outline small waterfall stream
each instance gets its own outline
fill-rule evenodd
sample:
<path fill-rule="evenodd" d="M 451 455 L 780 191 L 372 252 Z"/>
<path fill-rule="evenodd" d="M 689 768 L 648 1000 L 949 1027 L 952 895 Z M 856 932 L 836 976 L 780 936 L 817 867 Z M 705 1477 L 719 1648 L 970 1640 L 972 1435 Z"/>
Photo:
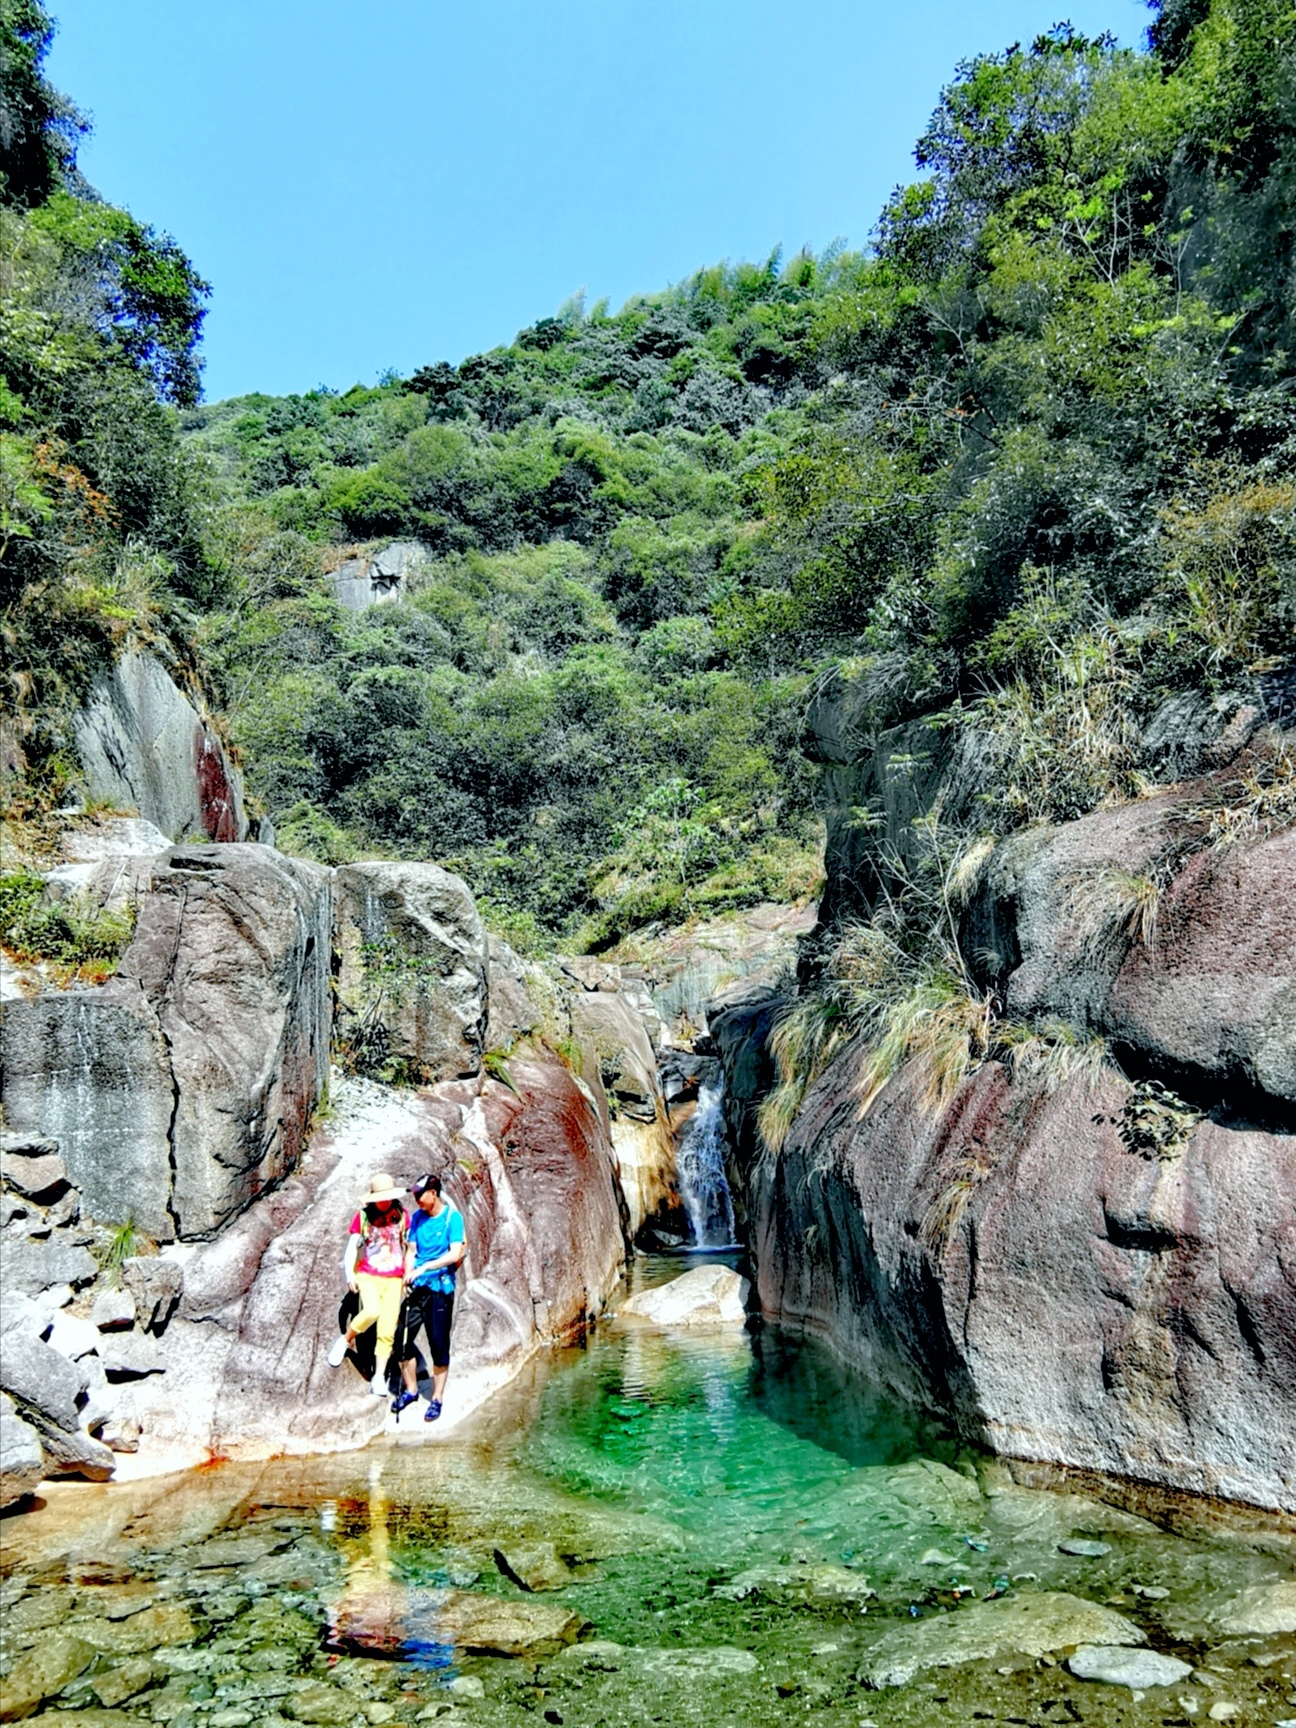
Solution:
<path fill-rule="evenodd" d="M 724 1154 L 726 1133 L 723 1076 L 719 1073 L 714 1081 L 703 1083 L 699 1090 L 697 1108 L 684 1129 L 677 1157 L 677 1176 L 680 1195 L 689 1217 L 691 1248 L 703 1250 L 727 1249 L 736 1246 L 734 1209 L 726 1174 Z"/>

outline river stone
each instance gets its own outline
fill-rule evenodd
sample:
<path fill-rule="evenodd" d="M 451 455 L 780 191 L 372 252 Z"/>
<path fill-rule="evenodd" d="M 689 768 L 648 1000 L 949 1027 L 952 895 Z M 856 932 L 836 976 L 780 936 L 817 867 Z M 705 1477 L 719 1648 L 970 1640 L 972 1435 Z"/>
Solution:
<path fill-rule="evenodd" d="M 436 1626 L 441 1637 L 469 1653 L 528 1657 L 552 1654 L 576 1639 L 583 1624 L 582 1617 L 563 1606 L 512 1600 L 453 1590 L 437 1611 Z"/>
<path fill-rule="evenodd" d="M 621 1305 L 616 1317 L 666 1328 L 689 1327 L 741 1326 L 745 1323 L 748 1282 L 725 1265 L 698 1266 L 666 1284 L 634 1295 Z"/>
<path fill-rule="evenodd" d="M 1173 1685 L 1186 1679 L 1192 1672 L 1191 1664 L 1148 1650 L 1117 1646 L 1083 1645 L 1067 1659 L 1066 1667 L 1078 1678 L 1141 1689 Z"/>
<path fill-rule="evenodd" d="M 144 1580 L 135 1580 L 125 1583 L 99 1584 L 81 1587 L 77 1604 L 80 1610 L 92 1609 L 96 1615 L 111 1620 L 123 1620 L 152 1606 L 164 1587 L 155 1582 Z"/>
<path fill-rule="evenodd" d="M 907 1684 L 920 1670 L 1019 1653 L 1034 1657 L 1078 1644 L 1144 1644 L 1145 1636 L 1135 1624 L 1114 1611 L 1064 1592 L 1044 1592 L 978 1603 L 890 1629 L 866 1655 L 858 1677 L 876 1689 Z"/>
<path fill-rule="evenodd" d="M 69 1433 L 76 1432 L 79 1417 L 78 1400 L 86 1385 L 86 1373 L 46 1342 L 14 1328 L 5 1334 L 3 1351 L 0 1355 L 0 1388 L 33 1412 L 38 1412 Z"/>
<path fill-rule="evenodd" d="M 884 1480 L 889 1493 L 913 1509 L 929 1513 L 938 1524 L 953 1528 L 978 1525 L 985 1510 L 978 1483 L 933 1459 L 916 1459 L 904 1465 L 886 1471 Z"/>
<path fill-rule="evenodd" d="M 557 1589 L 573 1582 L 574 1574 L 551 1542 L 530 1544 L 510 1544 L 507 1552 L 501 1549 L 494 1549 L 494 1559 L 499 1570 L 521 1588 L 530 1592 Z"/>
<path fill-rule="evenodd" d="M 1110 1545 L 1096 1540 L 1077 1538 L 1069 1538 L 1057 1543 L 1058 1550 L 1067 1555 L 1085 1558 L 1099 1558 L 1111 1552 Z"/>
<path fill-rule="evenodd" d="M 347 1017 L 370 1011 L 386 1034 L 390 1052 L 429 1082 L 478 1072 L 487 1028 L 489 948 L 486 933 L 471 893 L 464 881 L 431 863 L 386 861 L 349 865 L 336 871 L 338 971 L 336 989 L 341 1012 L 340 1036 L 346 1037 Z"/>
<path fill-rule="evenodd" d="M 106 1372 L 136 1378 L 165 1371 L 166 1363 L 162 1352 L 155 1340 L 149 1335 L 132 1331 L 101 1334 L 98 1354 Z"/>
<path fill-rule="evenodd" d="M 188 1611 L 181 1603 L 167 1602 L 145 1608 L 123 1620 L 110 1621 L 106 1618 L 71 1622 L 69 1628 L 77 1637 L 98 1650 L 117 1655 L 136 1655 L 168 1645 L 189 1643 L 196 1637 L 196 1629 Z"/>
<path fill-rule="evenodd" d="M 5 1393 L 0 1393 L 0 1508 L 7 1507 L 34 1491 L 45 1472 L 44 1457 L 38 1433 L 20 1417 L 12 1400 Z"/>
<path fill-rule="evenodd" d="M 325 1725 L 347 1725 L 358 1712 L 359 1700 L 333 1686 L 320 1682 L 311 1682 L 286 1699 L 284 1707 L 294 1719 L 300 1722 Z"/>
<path fill-rule="evenodd" d="M 103 1707 L 110 1709 L 134 1696 L 153 1682 L 153 1666 L 146 1658 L 136 1657 L 98 1675 L 92 1680 L 92 1688 Z"/>
<path fill-rule="evenodd" d="M 1223 1609 L 1210 1614 L 1211 1623 L 1221 1632 L 1233 1635 L 1264 1635 L 1296 1633 L 1296 1582 L 1281 1581 L 1249 1587 L 1242 1591 Z"/>
<path fill-rule="evenodd" d="M 185 1559 L 187 1566 L 196 1569 L 221 1568 L 232 1566 L 249 1566 L 265 1559 L 284 1544 L 285 1538 L 276 1539 L 253 1535 L 230 1534 L 218 1536 L 187 1553 Z"/>
<path fill-rule="evenodd" d="M 741 1600 L 752 1594 L 759 1594 L 772 1600 L 805 1602 L 818 1601 L 865 1600 L 877 1594 L 862 1575 L 842 1566 L 808 1563 L 750 1569 L 735 1576 L 728 1584 L 715 1587 L 713 1594 L 722 1599 Z"/>
<path fill-rule="evenodd" d="M 140 1719 L 137 1715 L 121 1710 L 78 1704 L 73 1710 L 44 1713 L 40 1719 L 46 1722 L 48 1728 L 53 1728 L 53 1724 L 62 1722 L 65 1716 L 70 1717 L 76 1728 L 139 1728 Z"/>
<path fill-rule="evenodd" d="M 641 1649 L 634 1652 L 642 1664 L 654 1677 L 673 1677 L 687 1680 L 691 1686 L 701 1678 L 722 1675 L 745 1675 L 757 1671 L 760 1666 L 758 1659 L 749 1651 L 735 1647 L 717 1646 L 699 1648 Z"/>
<path fill-rule="evenodd" d="M 38 1410 L 28 1410 L 27 1416 L 40 1437 L 47 1464 L 47 1473 L 68 1472 L 79 1474 L 93 1481 L 106 1481 L 111 1477 L 115 1468 L 114 1454 L 107 1446 L 84 1431 L 68 1432 Z"/>
<path fill-rule="evenodd" d="M 332 940 L 332 877 L 323 868 L 255 844 L 175 847 L 159 861 L 116 983 L 123 990 L 136 981 L 165 1039 L 174 1099 L 168 1171 L 175 1170 L 169 1207 L 175 1223 L 154 1235 L 208 1236 L 296 1167 L 303 1153 L 308 1126 L 327 1079 L 332 1006 L 329 975 Z"/>
<path fill-rule="evenodd" d="M 59 1310 L 52 1318 L 47 1341 L 58 1352 L 73 1361 L 98 1351 L 102 1340 L 99 1328 L 88 1319 Z"/>
<path fill-rule="evenodd" d="M 0 1721 L 14 1721 L 32 1714 L 43 1701 L 55 1695 L 90 1664 L 96 1653 L 92 1646 L 78 1638 L 64 1634 L 47 1637 L 33 1649 L 18 1658 L 0 1682 Z"/>

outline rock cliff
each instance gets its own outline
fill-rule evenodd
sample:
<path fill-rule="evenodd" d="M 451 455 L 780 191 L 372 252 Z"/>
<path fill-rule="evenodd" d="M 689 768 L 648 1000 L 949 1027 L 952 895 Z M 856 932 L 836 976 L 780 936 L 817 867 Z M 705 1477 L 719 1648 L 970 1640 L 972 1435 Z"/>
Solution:
<path fill-rule="evenodd" d="M 729 1101 L 761 1306 L 770 1319 L 819 1331 L 899 1394 L 952 1417 L 967 1436 L 1012 1459 L 1060 1465 L 1293 1512 L 1296 1501 L 1296 829 L 1234 817 L 1230 804 L 1262 758 L 1240 755 L 1234 738 L 1231 765 L 1197 781 L 1060 826 L 1031 828 L 993 849 L 958 934 L 1001 1021 L 1025 1030 L 1063 1027 L 1086 1061 L 985 1060 L 939 1109 L 931 1105 L 929 1058 L 909 1061 L 863 1110 L 865 1050 L 847 1047 L 810 1090 L 777 1157 L 761 1144 L 753 1108 L 772 1081 L 765 1044 L 780 1003 L 769 989 L 736 991 L 708 1014 L 729 1078 Z M 885 865 L 881 848 L 849 857 L 855 880 L 829 888 L 828 904 L 867 906 Z M 1216 728 L 1193 757 L 1225 750 Z"/>

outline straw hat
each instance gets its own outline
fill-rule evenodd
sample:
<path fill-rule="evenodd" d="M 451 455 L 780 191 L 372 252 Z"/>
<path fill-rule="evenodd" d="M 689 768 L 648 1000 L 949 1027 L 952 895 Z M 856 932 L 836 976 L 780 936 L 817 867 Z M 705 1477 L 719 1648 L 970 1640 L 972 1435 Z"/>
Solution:
<path fill-rule="evenodd" d="M 367 1205 L 402 1199 L 403 1190 L 395 1182 L 391 1174 L 383 1171 L 372 1174 L 370 1188 L 362 1204 Z"/>

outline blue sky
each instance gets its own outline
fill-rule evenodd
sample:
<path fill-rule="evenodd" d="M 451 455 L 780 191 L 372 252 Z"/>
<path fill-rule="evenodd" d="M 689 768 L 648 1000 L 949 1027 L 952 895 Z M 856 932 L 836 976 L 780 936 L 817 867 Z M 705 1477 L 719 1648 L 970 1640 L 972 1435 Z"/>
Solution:
<path fill-rule="evenodd" d="M 1078 28 L 1139 42 L 1149 14 L 1134 0 L 863 0 L 656 0 L 655 5 L 533 0 L 381 0 L 50 0 L 59 24 L 49 74 L 96 122 L 81 165 L 103 194 L 176 237 L 214 287 L 205 340 L 207 397 L 343 386 L 493 347 L 579 290 L 617 305 L 723 258 L 765 257 L 773 246 L 821 248 L 839 236 L 863 245 L 891 185 L 914 174 L 911 146 L 959 58 L 1032 36 L 1064 15 Z"/>

